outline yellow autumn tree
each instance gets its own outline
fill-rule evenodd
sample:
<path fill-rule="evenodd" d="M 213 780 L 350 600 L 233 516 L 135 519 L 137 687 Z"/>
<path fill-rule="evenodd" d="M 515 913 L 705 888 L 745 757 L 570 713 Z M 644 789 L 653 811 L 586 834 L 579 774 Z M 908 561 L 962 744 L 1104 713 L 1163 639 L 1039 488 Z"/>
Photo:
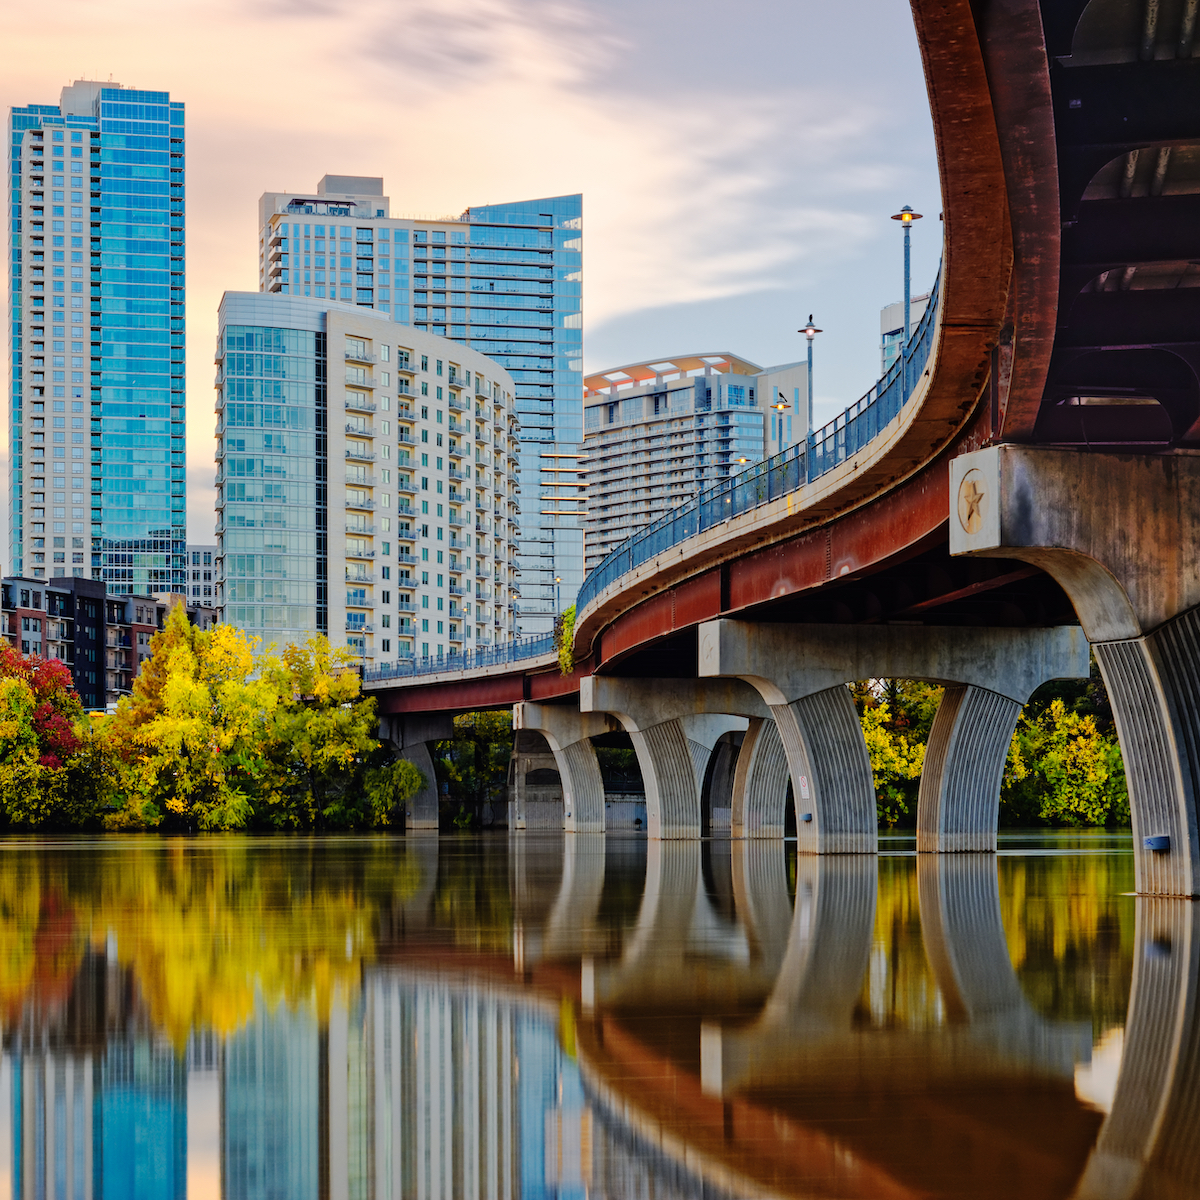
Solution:
<path fill-rule="evenodd" d="M 181 605 L 175 607 L 152 643 L 153 656 L 105 728 L 105 738 L 118 765 L 114 778 L 115 808 L 106 821 L 110 828 L 349 828 L 387 824 L 401 802 L 425 784 L 420 772 L 408 762 L 392 763 L 376 738 L 375 701 L 361 696 L 358 676 L 322 636 L 310 639 L 301 647 L 287 646 L 281 655 L 259 652 L 259 640 L 228 624 L 203 632 L 190 624 Z"/>

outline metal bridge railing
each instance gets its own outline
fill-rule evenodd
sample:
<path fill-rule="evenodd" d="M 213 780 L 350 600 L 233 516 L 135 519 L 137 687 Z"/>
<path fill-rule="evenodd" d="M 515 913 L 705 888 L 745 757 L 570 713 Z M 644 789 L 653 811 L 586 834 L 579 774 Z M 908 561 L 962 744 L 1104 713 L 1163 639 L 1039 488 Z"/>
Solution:
<path fill-rule="evenodd" d="M 624 575 L 659 554 L 704 531 L 798 489 L 825 474 L 869 444 L 899 414 L 921 376 L 931 352 L 940 291 L 940 270 L 923 316 L 899 359 L 861 399 L 798 444 L 721 482 L 636 533 L 608 554 L 584 580 L 575 604 L 578 613 Z"/>
<path fill-rule="evenodd" d="M 580 612 L 614 582 L 643 563 L 699 533 L 797 490 L 827 473 L 872 442 L 904 408 L 929 360 L 940 296 L 940 269 L 924 313 L 898 361 L 866 394 L 825 425 L 809 434 L 806 440 L 715 485 L 639 531 L 607 555 L 585 579 L 577 596 L 576 611 Z M 551 634 L 447 656 L 408 659 L 363 671 L 364 682 L 377 682 L 454 671 L 463 671 L 513 663 L 552 654 L 556 648 Z"/>
<path fill-rule="evenodd" d="M 385 663 L 378 667 L 363 670 L 363 682 L 379 682 L 416 676 L 477 669 L 512 663 L 555 653 L 554 635 L 532 638 L 518 639 L 485 648 L 444 656 L 403 659 L 394 664 Z"/>

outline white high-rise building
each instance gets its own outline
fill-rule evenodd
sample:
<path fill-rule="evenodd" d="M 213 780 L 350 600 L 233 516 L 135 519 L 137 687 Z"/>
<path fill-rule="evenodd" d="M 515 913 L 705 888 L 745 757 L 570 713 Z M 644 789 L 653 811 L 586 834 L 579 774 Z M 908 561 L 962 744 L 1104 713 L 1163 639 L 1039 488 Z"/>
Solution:
<path fill-rule="evenodd" d="M 627 537 L 710 486 L 806 438 L 807 364 L 796 362 L 766 369 L 724 351 L 637 363 L 590 374 L 585 379 L 585 432 L 581 479 L 586 483 L 585 558 L 588 572 Z"/>
<path fill-rule="evenodd" d="M 217 603 L 222 619 L 280 646 L 320 633 L 350 648 L 371 668 L 417 658 L 443 658 L 512 638 L 515 628 L 517 426 L 510 374 L 480 353 L 426 332 L 396 325 L 383 313 L 347 304 L 275 294 L 230 292 L 222 298 L 217 355 Z"/>
<path fill-rule="evenodd" d="M 558 603 L 570 605 L 583 578 L 582 498 L 576 461 L 582 436 L 582 197 L 578 194 L 468 207 L 460 215 L 426 219 L 394 215 L 381 177 L 325 175 L 312 193 L 267 192 L 259 207 L 260 290 L 340 302 L 386 314 L 397 323 L 461 343 L 485 355 L 510 373 L 522 435 L 518 467 L 521 541 L 518 551 L 520 604 L 519 633 L 531 635 L 551 633 Z"/>

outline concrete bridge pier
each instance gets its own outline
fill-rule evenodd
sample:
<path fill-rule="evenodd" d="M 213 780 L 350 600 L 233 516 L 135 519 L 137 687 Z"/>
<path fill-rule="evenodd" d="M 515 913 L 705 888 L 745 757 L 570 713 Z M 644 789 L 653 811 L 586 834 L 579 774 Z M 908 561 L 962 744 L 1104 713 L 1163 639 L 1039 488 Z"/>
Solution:
<path fill-rule="evenodd" d="M 751 718 L 737 760 L 732 792 L 730 830 L 732 838 L 780 838 L 784 836 L 788 784 L 790 780 L 788 758 L 776 722 L 770 718 Z"/>
<path fill-rule="evenodd" d="M 701 798 L 710 758 L 724 734 L 746 731 L 748 717 L 769 715 L 754 689 L 732 680 L 645 679 L 592 676 L 581 679 L 580 708 L 584 713 L 610 713 L 630 735 L 641 768 L 646 795 L 648 833 L 651 839 L 697 838 L 701 836 Z"/>
<path fill-rule="evenodd" d="M 934 727 L 918 804 L 918 848 L 925 851 L 995 850 L 1000 782 L 1009 741 L 1021 706 L 1039 685 L 1049 679 L 1088 676 L 1088 647 L 1079 628 L 1003 629 L 756 623 L 721 619 L 700 626 L 700 676 L 738 678 L 753 686 L 770 709 L 789 766 L 797 810 L 798 850 L 803 853 L 874 853 L 877 847 L 877 811 L 873 779 L 861 725 L 847 684 L 865 678 L 921 679 L 949 685 Z M 783 824 L 783 799 L 778 784 L 744 788 L 741 821 L 747 836 L 778 836 Z M 770 734 L 763 728 L 749 730 L 743 744 L 748 777 L 758 757 L 772 754 Z"/>
<path fill-rule="evenodd" d="M 950 553 L 1017 559 L 1046 570 L 1066 592 L 1093 647 L 1109 693 L 1122 750 L 1130 798 L 1138 892 L 1161 895 L 1200 895 L 1200 571 L 1200 458 L 1190 452 L 1171 455 L 1105 454 L 1003 444 L 961 456 L 950 462 Z"/>
<path fill-rule="evenodd" d="M 534 731 L 541 734 L 549 745 L 561 780 L 563 800 L 563 829 L 578 832 L 603 832 L 605 828 L 605 800 L 603 780 L 591 738 L 614 730 L 616 724 L 603 714 L 581 713 L 571 707 L 544 705 L 526 701 L 513 706 L 514 731 Z M 513 828 L 525 828 L 518 813 Z"/>
<path fill-rule="evenodd" d="M 453 737 L 453 716 L 449 714 L 408 714 L 402 715 L 384 715 L 380 717 L 380 740 L 387 742 L 398 757 L 413 763 L 426 778 L 426 786 L 405 803 L 405 831 L 438 830 L 438 794 L 430 743 Z"/>

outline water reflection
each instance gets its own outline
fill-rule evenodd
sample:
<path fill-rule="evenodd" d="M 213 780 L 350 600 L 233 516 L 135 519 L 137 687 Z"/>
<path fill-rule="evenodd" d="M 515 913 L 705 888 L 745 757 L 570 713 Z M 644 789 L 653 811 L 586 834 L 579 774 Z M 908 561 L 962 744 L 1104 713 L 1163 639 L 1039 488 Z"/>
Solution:
<path fill-rule="evenodd" d="M 13 842 L 0 849 L 0 1192 L 22 1197 L 376 1197 L 1001 1196 L 1122 1197 L 1194 1194 L 1200 1185 L 1196 989 L 1200 963 L 1193 903 L 1133 899 L 1129 850 L 1095 843 L 994 856 L 799 857 L 765 841 L 649 842 L 629 835 L 527 835 L 517 838 Z M 1104 1065 L 1112 1047 L 1122 1048 L 1119 1080 Z"/>

